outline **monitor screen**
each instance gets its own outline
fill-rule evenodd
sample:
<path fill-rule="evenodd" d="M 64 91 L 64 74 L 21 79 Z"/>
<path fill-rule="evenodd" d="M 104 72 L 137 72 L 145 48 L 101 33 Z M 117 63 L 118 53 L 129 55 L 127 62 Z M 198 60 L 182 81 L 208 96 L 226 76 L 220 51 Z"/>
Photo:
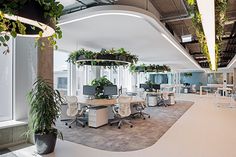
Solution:
<path fill-rule="evenodd" d="M 160 90 L 160 84 L 154 84 L 153 83 L 152 88 L 156 90 Z"/>
<path fill-rule="evenodd" d="M 96 86 L 94 86 L 84 85 L 83 88 L 83 95 L 95 95 L 96 91 Z"/>
<path fill-rule="evenodd" d="M 111 95 L 118 95 L 117 88 L 117 86 L 116 85 L 113 85 L 109 86 L 105 86 L 104 89 L 104 95 L 110 96 Z"/>
<path fill-rule="evenodd" d="M 149 89 L 149 86 L 146 84 L 140 84 L 140 88 L 143 88 L 145 90 Z"/>

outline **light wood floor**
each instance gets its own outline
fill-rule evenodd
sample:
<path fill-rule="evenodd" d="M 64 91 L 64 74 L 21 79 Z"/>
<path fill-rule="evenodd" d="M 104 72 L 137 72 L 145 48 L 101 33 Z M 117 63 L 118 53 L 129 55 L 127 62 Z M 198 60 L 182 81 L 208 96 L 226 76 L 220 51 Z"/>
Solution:
<path fill-rule="evenodd" d="M 128 152 L 110 152 L 87 147 L 82 145 L 77 144 L 65 141 L 58 141 L 56 148 L 54 153 L 46 156 L 47 157 L 78 157 L 76 156 L 90 157 L 141 157 L 145 156 L 150 157 L 236 157 L 236 108 L 220 108 L 216 106 L 215 102 L 215 98 L 212 96 L 203 96 L 186 94 L 188 95 L 179 95 L 178 98 L 179 99 L 195 101 L 195 104 L 172 126 L 155 144 L 148 148 L 136 151 Z M 26 148 L 18 150 L 14 152 L 18 156 L 31 157 L 35 150 L 34 145 Z"/>

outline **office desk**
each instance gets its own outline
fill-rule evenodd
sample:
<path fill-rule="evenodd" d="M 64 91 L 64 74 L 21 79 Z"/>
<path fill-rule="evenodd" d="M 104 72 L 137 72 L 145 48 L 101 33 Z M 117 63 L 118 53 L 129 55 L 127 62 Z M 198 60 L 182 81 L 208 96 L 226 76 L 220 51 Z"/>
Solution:
<path fill-rule="evenodd" d="M 218 94 L 220 90 L 221 91 L 223 92 L 223 96 L 228 96 L 228 93 L 232 91 L 232 89 L 227 87 L 223 88 L 225 87 L 221 88 L 217 88 L 217 92 Z"/>
<path fill-rule="evenodd" d="M 107 106 L 108 108 L 108 119 L 113 119 L 114 117 L 113 111 L 112 110 L 112 106 L 116 104 L 118 104 L 118 98 L 114 99 L 87 99 L 83 97 L 78 97 L 78 103 L 81 104 L 90 106 L 94 107 L 99 106 Z M 131 104 L 144 103 L 145 103 L 145 100 L 139 97 L 134 96 L 131 100 Z M 133 109 L 131 106 L 131 112 L 133 112 L 132 109 Z"/>
<path fill-rule="evenodd" d="M 111 106 L 118 103 L 118 98 L 112 99 L 88 99 L 81 97 L 78 98 L 78 103 L 81 104 L 93 106 Z M 133 103 L 145 103 L 145 100 L 139 97 L 132 97 L 131 101 L 131 105 Z"/>
<path fill-rule="evenodd" d="M 202 92 L 203 88 L 215 88 L 216 89 L 220 87 L 221 86 L 200 86 L 200 95 L 202 95 Z"/>

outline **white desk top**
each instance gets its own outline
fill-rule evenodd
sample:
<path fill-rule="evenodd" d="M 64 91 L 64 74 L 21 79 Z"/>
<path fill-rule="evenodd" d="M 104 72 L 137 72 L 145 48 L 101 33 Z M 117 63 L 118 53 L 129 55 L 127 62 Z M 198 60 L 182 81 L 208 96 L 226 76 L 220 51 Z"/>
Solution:
<path fill-rule="evenodd" d="M 110 106 L 118 103 L 117 102 L 118 99 L 87 99 L 83 97 L 79 97 L 78 99 L 78 103 L 83 104 L 87 104 L 93 106 Z M 144 103 L 145 101 L 145 100 L 139 97 L 132 97 L 131 102 L 132 103 Z"/>

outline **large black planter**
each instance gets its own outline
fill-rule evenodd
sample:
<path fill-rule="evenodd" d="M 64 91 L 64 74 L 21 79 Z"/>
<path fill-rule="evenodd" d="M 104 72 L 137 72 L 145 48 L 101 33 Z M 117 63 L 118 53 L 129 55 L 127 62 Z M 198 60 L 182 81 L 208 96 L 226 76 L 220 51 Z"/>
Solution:
<path fill-rule="evenodd" d="M 35 145 L 36 145 L 37 153 L 41 155 L 44 154 L 48 154 L 53 152 L 56 144 L 57 135 L 54 133 L 49 133 L 44 135 L 36 134 L 34 135 Z"/>

